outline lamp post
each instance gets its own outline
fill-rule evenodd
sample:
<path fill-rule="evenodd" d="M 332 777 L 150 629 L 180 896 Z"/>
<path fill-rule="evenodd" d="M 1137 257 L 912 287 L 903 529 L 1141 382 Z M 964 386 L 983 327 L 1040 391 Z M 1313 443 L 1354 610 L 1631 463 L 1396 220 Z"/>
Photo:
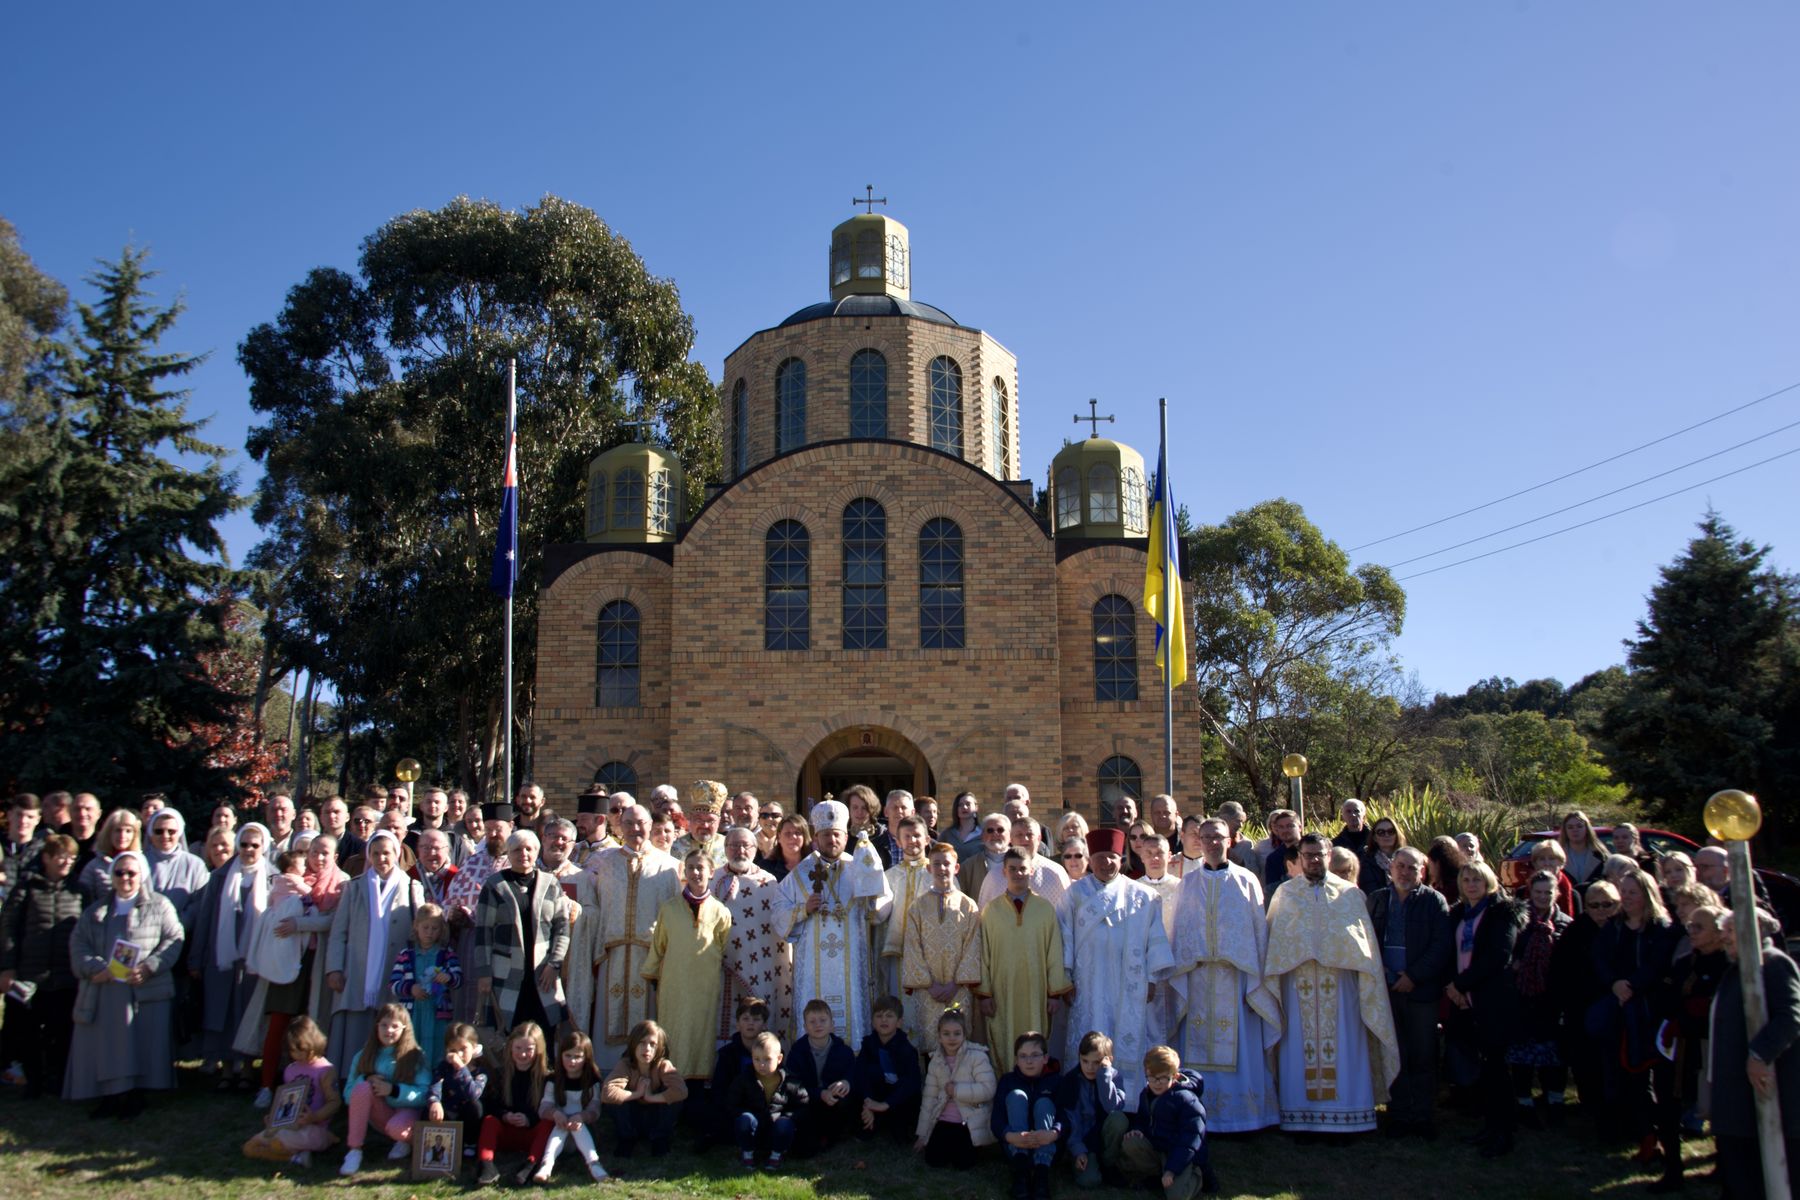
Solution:
<path fill-rule="evenodd" d="M 1731 908 L 1733 913 L 1739 977 L 1743 994 L 1747 1037 L 1754 1038 L 1767 1023 L 1767 1003 L 1762 974 L 1761 936 L 1755 903 L 1749 841 L 1760 829 L 1762 812 L 1754 796 L 1740 790 L 1728 789 L 1714 793 L 1705 804 L 1703 821 L 1710 834 L 1725 844 L 1731 871 Z M 1779 1097 L 1773 1088 L 1768 1095 L 1754 1090 L 1765 1191 L 1770 1200 L 1790 1200 L 1787 1161 Z"/>
<path fill-rule="evenodd" d="M 395 771 L 396 778 L 406 785 L 409 804 L 409 809 L 414 809 L 413 783 L 422 776 L 422 766 L 417 760 L 409 757 L 401 760 L 396 764 Z"/>
<path fill-rule="evenodd" d="M 1308 761 L 1304 755 L 1297 753 L 1290 753 L 1284 757 L 1281 764 L 1283 773 L 1289 780 L 1291 805 L 1296 813 L 1301 832 L 1305 833 L 1303 779 L 1308 767 Z"/>

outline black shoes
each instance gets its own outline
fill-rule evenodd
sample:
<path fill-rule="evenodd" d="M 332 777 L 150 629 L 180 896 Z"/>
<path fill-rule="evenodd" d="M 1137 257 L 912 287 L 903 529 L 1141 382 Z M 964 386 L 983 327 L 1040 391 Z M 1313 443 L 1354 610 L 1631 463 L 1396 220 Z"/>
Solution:
<path fill-rule="evenodd" d="M 1028 1156 L 1014 1155 L 1008 1159 L 1011 1170 L 1011 1183 L 1010 1194 L 1011 1200 L 1031 1200 L 1031 1164 Z"/>

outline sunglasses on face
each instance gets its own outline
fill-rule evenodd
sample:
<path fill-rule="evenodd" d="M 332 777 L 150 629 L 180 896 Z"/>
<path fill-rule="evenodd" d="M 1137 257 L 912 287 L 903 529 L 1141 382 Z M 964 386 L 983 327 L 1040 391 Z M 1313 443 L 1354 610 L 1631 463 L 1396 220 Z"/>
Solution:
<path fill-rule="evenodd" d="M 1592 910 L 1598 911 L 1603 910 L 1610 910 L 1619 907 L 1619 902 L 1615 901 L 1601 900 L 1595 900 L 1588 903 L 1587 907 Z"/>
<path fill-rule="evenodd" d="M 113 878 L 129 878 L 133 879 L 137 878 L 139 873 L 135 870 L 124 869 L 112 871 Z"/>
<path fill-rule="evenodd" d="M 782 814 L 779 812 L 760 812 L 759 819 L 765 821 L 778 821 Z"/>

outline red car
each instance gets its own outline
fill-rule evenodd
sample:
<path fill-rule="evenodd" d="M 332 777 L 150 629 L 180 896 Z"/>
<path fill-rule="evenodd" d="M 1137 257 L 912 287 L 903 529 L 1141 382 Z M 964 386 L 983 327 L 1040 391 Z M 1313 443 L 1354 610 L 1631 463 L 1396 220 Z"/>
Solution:
<path fill-rule="evenodd" d="M 1800 928 L 1800 880 L 1783 872 L 1757 867 L 1756 874 L 1766 887 L 1784 927 L 1790 931 Z M 1528 834 L 1500 861 L 1498 873 L 1503 886 L 1512 891 L 1523 885 L 1529 872 L 1529 859 L 1532 850 L 1539 842 L 1557 837 L 1556 830 L 1540 830 Z M 1676 851 L 1685 852 L 1690 858 L 1701 846 L 1683 835 L 1661 829 L 1639 828 L 1640 844 L 1658 859 Z M 1612 826 L 1595 826 L 1595 834 L 1610 850 Z"/>

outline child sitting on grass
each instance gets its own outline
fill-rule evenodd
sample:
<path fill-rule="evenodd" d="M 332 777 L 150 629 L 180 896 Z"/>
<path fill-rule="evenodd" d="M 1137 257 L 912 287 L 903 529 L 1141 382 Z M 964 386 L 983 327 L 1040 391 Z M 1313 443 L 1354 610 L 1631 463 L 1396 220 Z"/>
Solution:
<path fill-rule="evenodd" d="M 272 1123 L 283 1116 L 273 1109 L 264 1118 L 265 1128 L 244 1144 L 243 1151 L 247 1157 L 277 1161 L 289 1161 L 298 1166 L 311 1166 L 313 1152 L 326 1149 L 336 1141 L 328 1126 L 342 1107 L 334 1066 L 327 1060 L 327 1038 L 314 1021 L 305 1015 L 294 1017 L 287 1027 L 284 1039 L 285 1056 L 289 1061 L 282 1077 L 282 1087 L 304 1079 L 308 1085 L 305 1103 L 290 1123 L 277 1128 Z"/>
<path fill-rule="evenodd" d="M 756 996 L 742 996 L 737 1001 L 735 1011 L 736 1033 L 717 1050 L 708 1093 L 713 1109 L 711 1126 L 705 1131 L 709 1140 L 723 1140 L 734 1135 L 736 1116 L 731 1102 L 732 1086 L 738 1075 L 751 1070 L 752 1044 L 765 1031 L 769 1017 L 768 1003 Z"/>
<path fill-rule="evenodd" d="M 938 1051 L 933 1054 L 925 1078 L 914 1146 L 915 1151 L 923 1153 L 928 1166 L 966 1170 L 976 1162 L 976 1148 L 994 1144 L 990 1110 L 997 1077 L 985 1046 L 968 1042 L 966 1019 L 959 1006 L 952 1005 L 941 1014 L 937 1023 Z"/>
<path fill-rule="evenodd" d="M 1123 1110 L 1126 1099 L 1119 1072 L 1112 1065 L 1113 1041 L 1102 1032 L 1086 1032 L 1078 1045 L 1078 1064 L 1061 1078 L 1056 1089 L 1056 1100 L 1067 1134 L 1067 1148 L 1072 1158 L 1078 1187 L 1089 1188 L 1101 1185 L 1105 1173 L 1117 1170 L 1118 1145 L 1129 1128 L 1129 1115 Z"/>
<path fill-rule="evenodd" d="M 486 1092 L 478 1152 L 480 1165 L 476 1183 L 486 1186 L 499 1182 L 500 1175 L 494 1159 L 498 1151 L 527 1151 L 526 1162 L 515 1178 L 520 1185 L 530 1181 L 550 1131 L 550 1124 L 538 1116 L 548 1068 L 548 1054 L 543 1032 L 535 1022 L 519 1022 L 509 1035 L 495 1085 Z"/>
<path fill-rule="evenodd" d="M 1059 1078 L 1051 1071 L 1046 1038 L 1042 1033 L 1033 1031 L 1020 1034 L 1014 1041 L 1014 1067 L 998 1081 L 991 1119 L 992 1131 L 1005 1150 L 1011 1171 L 1011 1200 L 1049 1200 L 1049 1171 L 1063 1130 L 1053 1095 Z"/>
<path fill-rule="evenodd" d="M 546 1086 L 539 1112 L 541 1118 L 550 1122 L 551 1129 L 545 1142 L 541 1164 L 531 1179 L 535 1183 L 548 1183 L 563 1145 L 572 1140 L 582 1155 L 594 1183 L 604 1183 L 612 1181 L 600 1161 L 591 1126 L 599 1117 L 601 1080 L 594 1063 L 591 1043 L 585 1034 L 571 1027 L 559 1038 L 556 1068 Z"/>
<path fill-rule="evenodd" d="M 765 1031 L 751 1039 L 751 1067 L 734 1077 L 728 1099 L 740 1154 L 740 1164 L 745 1170 L 754 1168 L 759 1155 L 766 1155 L 766 1170 L 778 1171 L 797 1134 L 797 1121 L 809 1105 L 809 1092 L 780 1068 L 783 1060 L 779 1037 Z"/>
<path fill-rule="evenodd" d="M 855 1089 L 861 1096 L 861 1137 L 880 1133 L 899 1140 L 911 1135 L 917 1123 L 922 1083 L 919 1053 L 901 1029 L 901 1001 L 893 996 L 882 996 L 872 1007 L 872 1032 L 865 1035 L 856 1063 Z"/>
<path fill-rule="evenodd" d="M 362 1168 L 362 1149 L 369 1129 L 373 1128 L 394 1140 L 388 1158 L 398 1160 L 410 1155 L 410 1135 L 426 1104 L 431 1081 L 431 1067 L 416 1043 L 406 1009 L 391 1002 L 378 1008 L 368 1041 L 356 1059 L 345 1083 L 349 1120 L 346 1141 L 349 1147 L 338 1174 L 351 1177 Z"/>
<path fill-rule="evenodd" d="M 446 1029 L 444 1056 L 435 1067 L 426 1110 L 427 1120 L 433 1122 L 454 1121 L 463 1125 L 465 1153 L 472 1158 L 484 1116 L 483 1097 L 489 1075 L 474 1068 L 481 1059 L 482 1051 L 475 1028 L 465 1023 L 452 1023 Z"/>
<path fill-rule="evenodd" d="M 854 1095 L 855 1056 L 846 1043 L 835 1034 L 835 1019 L 829 1004 L 820 998 L 806 1002 L 802 1015 L 805 1036 L 796 1040 L 786 1056 L 788 1073 L 807 1091 L 810 1101 L 800 1121 L 794 1153 L 801 1157 L 810 1156 L 849 1135 L 855 1113 L 861 1108 Z"/>
<path fill-rule="evenodd" d="M 1154 1046 L 1144 1055 L 1146 1081 L 1129 1129 L 1121 1141 L 1121 1170 L 1130 1182 L 1159 1181 L 1166 1200 L 1191 1200 L 1197 1193 L 1216 1193 L 1219 1185 L 1209 1165 L 1205 1136 L 1206 1111 L 1202 1102 L 1204 1083 L 1198 1072 L 1181 1069 L 1179 1054 L 1168 1046 Z"/>
<path fill-rule="evenodd" d="M 667 1034 L 655 1021 L 642 1021 L 630 1030 L 625 1052 L 604 1082 L 601 1102 L 609 1108 L 617 1138 L 616 1154 L 621 1158 L 632 1158 L 637 1141 L 647 1140 L 652 1157 L 667 1155 L 680 1106 L 689 1094 L 685 1079 L 668 1055 Z"/>

